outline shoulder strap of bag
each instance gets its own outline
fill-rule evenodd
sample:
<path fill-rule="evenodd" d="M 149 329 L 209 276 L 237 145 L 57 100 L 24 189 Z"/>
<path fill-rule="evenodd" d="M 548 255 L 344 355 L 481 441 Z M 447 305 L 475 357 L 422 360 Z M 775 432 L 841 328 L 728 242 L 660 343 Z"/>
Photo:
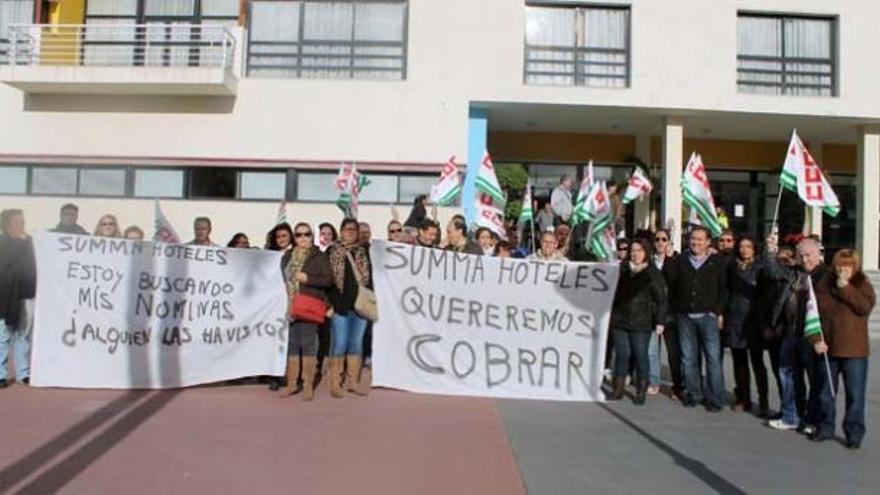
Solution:
<path fill-rule="evenodd" d="M 358 285 L 363 285 L 361 276 L 358 269 L 354 259 L 349 251 L 346 251 L 346 256 L 351 265 L 355 277 Z"/>

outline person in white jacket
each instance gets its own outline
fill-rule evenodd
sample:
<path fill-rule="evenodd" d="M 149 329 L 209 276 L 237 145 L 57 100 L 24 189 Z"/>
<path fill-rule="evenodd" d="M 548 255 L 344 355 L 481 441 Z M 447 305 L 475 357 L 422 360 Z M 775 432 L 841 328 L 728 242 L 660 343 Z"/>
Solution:
<path fill-rule="evenodd" d="M 567 175 L 563 175 L 560 180 L 560 184 L 552 191 L 551 198 L 551 206 L 554 213 L 562 222 L 568 223 L 573 211 L 572 196 L 571 191 L 572 185 L 572 181 L 571 177 Z"/>

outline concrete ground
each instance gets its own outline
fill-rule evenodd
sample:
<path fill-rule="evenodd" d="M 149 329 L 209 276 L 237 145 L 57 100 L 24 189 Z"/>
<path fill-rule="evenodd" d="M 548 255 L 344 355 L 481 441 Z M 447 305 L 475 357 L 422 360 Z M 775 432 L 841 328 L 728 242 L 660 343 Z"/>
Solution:
<path fill-rule="evenodd" d="M 16 385 L 0 392 L 0 493 L 189 493 L 264 493 L 282 490 L 293 493 L 474 494 L 730 493 L 873 494 L 880 490 L 880 414 L 877 407 L 880 372 L 876 365 L 870 369 L 867 437 L 860 451 L 848 451 L 839 441 L 814 445 L 801 434 L 771 431 L 756 416 L 728 411 L 711 414 L 700 408 L 686 409 L 665 397 L 651 397 L 645 407 L 634 407 L 630 400 L 606 404 L 580 404 L 429 396 L 375 389 L 367 398 L 332 399 L 323 388 L 314 404 L 278 399 L 259 385 L 201 387 L 179 391 L 138 392 L 37 389 Z"/>

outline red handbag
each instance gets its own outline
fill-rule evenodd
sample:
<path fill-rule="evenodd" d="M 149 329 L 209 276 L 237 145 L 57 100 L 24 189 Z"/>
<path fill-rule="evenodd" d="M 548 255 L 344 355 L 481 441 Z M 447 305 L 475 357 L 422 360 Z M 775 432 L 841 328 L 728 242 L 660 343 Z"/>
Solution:
<path fill-rule="evenodd" d="M 325 301 L 320 298 L 299 292 L 293 298 L 290 311 L 290 315 L 294 321 L 298 321 L 309 322 L 319 324 L 324 323 L 326 317 L 327 309 Z"/>

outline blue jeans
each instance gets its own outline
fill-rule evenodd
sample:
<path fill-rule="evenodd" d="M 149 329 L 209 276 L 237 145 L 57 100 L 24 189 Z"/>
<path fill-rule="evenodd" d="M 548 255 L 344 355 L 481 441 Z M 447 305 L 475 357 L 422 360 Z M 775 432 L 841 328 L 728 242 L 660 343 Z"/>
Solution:
<path fill-rule="evenodd" d="M 820 433 L 830 436 L 834 436 L 835 428 L 835 399 L 831 393 L 831 386 L 834 386 L 835 396 L 838 391 L 838 375 L 842 373 L 845 392 L 845 413 L 843 423 L 843 429 L 847 439 L 860 445 L 865 433 L 865 415 L 866 385 L 868 373 L 868 358 L 839 358 L 829 357 L 829 365 L 833 384 L 829 384 L 827 379 L 823 381 L 819 399 L 821 411 L 821 422 L 819 426 Z M 822 358 L 821 365 L 823 373 L 828 373 L 824 369 L 824 358 Z"/>
<path fill-rule="evenodd" d="M 724 405 L 724 384 L 721 360 L 721 344 L 720 333 L 715 315 L 709 315 L 693 318 L 683 314 L 679 314 L 678 319 L 684 377 L 687 398 L 693 401 L 700 401 L 702 394 L 701 372 L 699 364 L 701 351 L 706 364 L 706 370 L 708 390 L 707 397 L 709 404 L 719 406 Z"/>
<path fill-rule="evenodd" d="M 340 357 L 348 355 L 362 356 L 365 331 L 367 325 L 367 321 L 359 316 L 352 310 L 345 315 L 333 314 L 331 321 L 332 342 L 330 352 L 330 357 Z"/>
<path fill-rule="evenodd" d="M 654 386 L 660 386 L 662 382 L 661 379 L 661 364 L 660 341 L 661 337 L 652 331 L 648 346 L 649 374 L 650 384 Z"/>
<path fill-rule="evenodd" d="M 803 356 L 802 348 L 803 344 L 801 338 L 791 336 L 785 338 L 782 342 L 779 357 L 779 382 L 780 388 L 782 421 L 790 425 L 798 425 L 801 421 L 805 406 L 805 390 Z"/>
<path fill-rule="evenodd" d="M 19 325 L 15 328 L 10 328 L 4 320 L 0 320 L 0 379 L 7 379 L 8 360 L 11 348 L 14 362 L 16 379 L 20 381 L 30 376 L 30 340 L 32 328 L 34 303 L 32 299 L 21 302 L 23 306 Z"/>
<path fill-rule="evenodd" d="M 649 368 L 648 357 L 648 342 L 650 334 L 649 332 L 628 331 L 616 328 L 612 329 L 612 336 L 614 340 L 615 357 L 614 376 L 616 377 L 623 378 L 627 376 L 631 359 L 632 357 L 635 363 L 636 372 L 633 378 L 633 383 L 639 383 L 643 381 L 648 381 Z"/>

